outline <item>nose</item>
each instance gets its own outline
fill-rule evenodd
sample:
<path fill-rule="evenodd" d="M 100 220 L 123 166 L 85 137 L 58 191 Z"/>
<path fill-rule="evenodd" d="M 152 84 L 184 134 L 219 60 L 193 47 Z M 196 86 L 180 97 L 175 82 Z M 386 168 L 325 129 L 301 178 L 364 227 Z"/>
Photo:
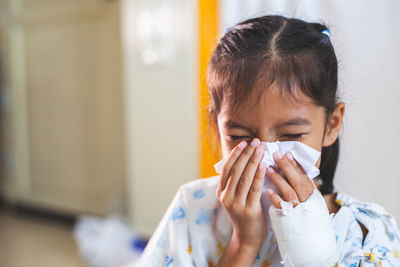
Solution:
<path fill-rule="evenodd" d="M 270 127 L 259 127 L 255 132 L 257 138 L 262 142 L 273 142 L 277 141 L 278 137 Z"/>
<path fill-rule="evenodd" d="M 273 142 L 277 141 L 278 138 L 275 136 L 270 136 L 262 135 L 258 135 L 260 136 L 256 138 L 260 139 L 261 142 Z"/>

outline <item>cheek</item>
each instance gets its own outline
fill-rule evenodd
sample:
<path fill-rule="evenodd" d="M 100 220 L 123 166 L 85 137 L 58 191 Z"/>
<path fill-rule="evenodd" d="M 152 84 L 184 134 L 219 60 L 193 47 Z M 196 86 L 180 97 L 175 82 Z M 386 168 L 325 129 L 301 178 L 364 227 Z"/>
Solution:
<path fill-rule="evenodd" d="M 322 135 L 318 133 L 315 133 L 308 136 L 308 137 L 301 141 L 303 143 L 312 148 L 318 151 L 322 152 Z M 319 168 L 321 160 L 321 155 L 318 160 L 315 164 L 316 167 Z"/>
<path fill-rule="evenodd" d="M 322 148 L 321 144 L 315 140 L 309 140 L 311 141 L 306 140 L 301 142 L 312 148 L 319 151 L 320 153 L 322 149 Z"/>
<path fill-rule="evenodd" d="M 315 165 L 318 169 L 320 167 L 321 159 L 321 155 Z"/>
<path fill-rule="evenodd" d="M 229 143 L 226 139 L 222 138 L 221 138 L 220 142 L 221 142 L 222 153 L 222 157 L 225 158 L 227 158 L 230 153 L 235 146 L 230 142 Z"/>

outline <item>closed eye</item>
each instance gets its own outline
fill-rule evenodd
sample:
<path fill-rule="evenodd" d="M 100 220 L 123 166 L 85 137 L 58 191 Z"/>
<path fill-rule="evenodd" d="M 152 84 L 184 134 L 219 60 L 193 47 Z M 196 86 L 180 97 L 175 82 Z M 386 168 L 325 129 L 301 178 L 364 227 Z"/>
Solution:
<path fill-rule="evenodd" d="M 298 134 L 294 134 L 282 135 L 283 138 L 285 138 L 297 140 L 302 138 L 304 134 L 302 133 Z M 246 139 L 253 139 L 252 137 L 248 136 L 238 136 L 230 135 L 229 138 L 233 141 L 241 140 Z"/>
<path fill-rule="evenodd" d="M 292 134 L 288 135 L 283 135 L 283 137 L 288 137 L 290 139 L 295 139 L 295 140 L 299 139 L 304 135 L 302 134 Z"/>
<path fill-rule="evenodd" d="M 252 137 L 246 136 L 238 136 L 230 135 L 229 138 L 233 141 L 241 140 L 246 139 L 252 139 Z"/>

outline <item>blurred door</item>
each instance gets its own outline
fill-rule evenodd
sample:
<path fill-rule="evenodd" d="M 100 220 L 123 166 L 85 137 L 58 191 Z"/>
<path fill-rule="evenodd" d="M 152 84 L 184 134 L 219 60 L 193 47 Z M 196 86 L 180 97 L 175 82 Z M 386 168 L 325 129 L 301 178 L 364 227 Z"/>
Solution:
<path fill-rule="evenodd" d="M 87 212 L 104 214 L 116 203 L 123 201 L 124 183 L 124 167 L 120 44 L 119 1 L 93 0 L 9 0 L 3 11 L 7 27 L 10 82 L 9 86 L 12 98 L 12 160 L 11 174 L 5 191 L 9 199 L 51 209 L 69 212 Z"/>

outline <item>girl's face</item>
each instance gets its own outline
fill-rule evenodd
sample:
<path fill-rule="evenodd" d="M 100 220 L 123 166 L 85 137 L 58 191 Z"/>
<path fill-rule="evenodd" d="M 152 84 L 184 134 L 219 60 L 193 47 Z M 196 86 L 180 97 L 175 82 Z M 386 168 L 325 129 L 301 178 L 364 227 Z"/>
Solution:
<path fill-rule="evenodd" d="M 324 107 L 316 106 L 313 102 L 311 98 L 302 93 L 297 94 L 296 99 L 290 99 L 290 95 L 281 95 L 277 89 L 271 87 L 264 92 L 260 101 L 256 104 L 255 94 L 249 97 L 236 118 L 227 112 L 226 107 L 223 106 L 220 113 L 217 118 L 219 135 L 220 135 L 223 157 L 226 158 L 229 154 L 231 150 L 243 140 L 250 142 L 253 138 L 257 138 L 264 142 L 285 141 L 299 141 L 321 152 L 323 147 L 332 145 L 339 135 L 344 111 L 344 103 L 340 102 L 336 107 L 329 120 L 325 134 L 324 136 L 325 120 L 325 111 Z M 320 166 L 321 156 L 316 164 L 316 168 Z"/>

